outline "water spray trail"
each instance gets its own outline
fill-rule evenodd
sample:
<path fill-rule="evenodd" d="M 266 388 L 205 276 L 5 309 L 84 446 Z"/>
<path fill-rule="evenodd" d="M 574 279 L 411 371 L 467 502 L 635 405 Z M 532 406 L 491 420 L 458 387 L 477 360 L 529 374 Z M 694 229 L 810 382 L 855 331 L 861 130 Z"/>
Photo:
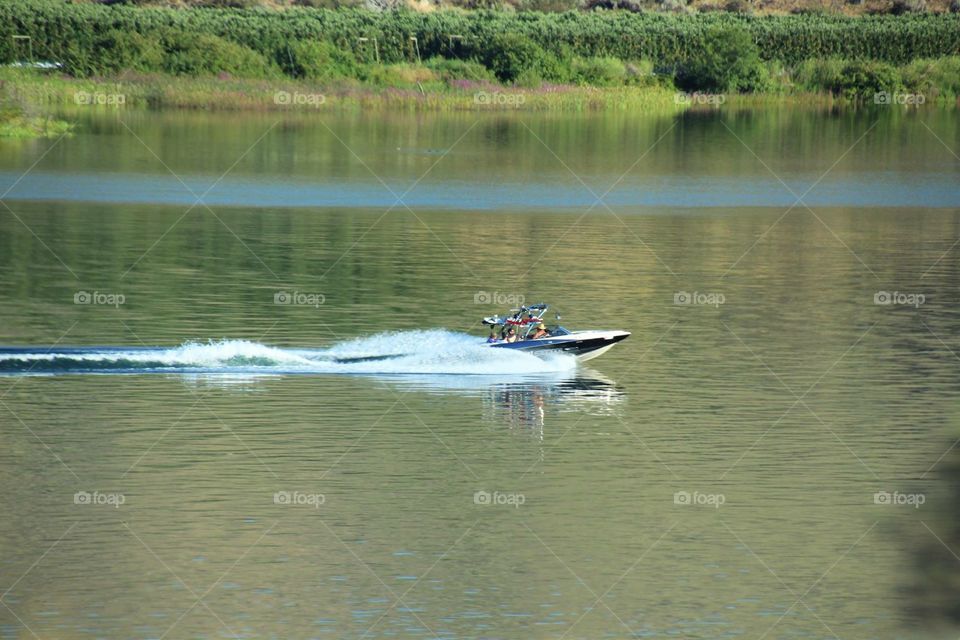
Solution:
<path fill-rule="evenodd" d="M 383 333 L 342 342 L 325 349 L 280 348 L 243 340 L 226 340 L 205 343 L 191 342 L 173 348 L 106 347 L 42 348 L 0 347 L 0 375 L 87 373 L 237 373 L 276 374 L 299 373 L 335 374 L 430 374 L 511 376 L 572 371 L 577 366 L 573 356 L 557 355 L 546 359 L 511 350 L 487 348 L 478 337 L 442 330 Z"/>

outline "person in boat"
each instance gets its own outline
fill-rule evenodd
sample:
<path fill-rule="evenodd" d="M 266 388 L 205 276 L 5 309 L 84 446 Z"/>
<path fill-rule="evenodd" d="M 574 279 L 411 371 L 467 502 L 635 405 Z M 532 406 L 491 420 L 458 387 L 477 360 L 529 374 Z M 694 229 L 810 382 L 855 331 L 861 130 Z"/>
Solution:
<path fill-rule="evenodd" d="M 493 343 L 498 342 L 498 339 L 497 334 L 495 330 L 491 330 L 490 336 L 489 337 L 487 341 L 487 343 Z"/>
<path fill-rule="evenodd" d="M 517 335 L 515 330 L 512 326 L 508 331 L 506 336 L 505 341 L 509 343 L 517 342 Z"/>
<path fill-rule="evenodd" d="M 536 339 L 548 336 L 548 332 L 545 326 L 542 322 L 537 325 L 535 332 L 530 336 L 530 339 Z"/>

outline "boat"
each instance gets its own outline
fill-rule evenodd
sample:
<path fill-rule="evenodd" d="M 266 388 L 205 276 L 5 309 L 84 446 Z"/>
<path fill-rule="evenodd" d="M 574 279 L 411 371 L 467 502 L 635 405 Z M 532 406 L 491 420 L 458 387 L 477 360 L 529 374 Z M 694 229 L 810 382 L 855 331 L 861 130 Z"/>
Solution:
<path fill-rule="evenodd" d="M 486 343 L 491 348 L 513 349 L 538 355 L 553 353 L 564 353 L 576 356 L 579 361 L 591 360 L 610 350 L 614 345 L 630 336 L 630 332 L 619 330 L 589 330 L 571 331 L 557 324 L 547 328 L 544 318 L 549 308 L 549 304 L 539 303 L 513 309 L 505 316 L 491 316 L 483 318 L 483 324 L 491 327 L 495 334 L 500 336 L 512 329 L 517 337 L 515 341 L 500 339 Z M 545 334 L 535 338 L 540 326 L 546 330 Z M 560 316 L 556 315 L 556 320 L 560 321 Z M 501 328 L 498 334 L 497 327 Z"/>

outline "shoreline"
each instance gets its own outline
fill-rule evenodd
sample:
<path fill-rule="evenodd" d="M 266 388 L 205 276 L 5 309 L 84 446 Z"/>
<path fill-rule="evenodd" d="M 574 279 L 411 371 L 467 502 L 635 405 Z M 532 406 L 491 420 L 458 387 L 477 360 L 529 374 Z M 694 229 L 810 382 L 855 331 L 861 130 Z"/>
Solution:
<path fill-rule="evenodd" d="M 328 85 L 285 79 L 248 79 L 224 77 L 201 78 L 159 75 L 142 75 L 112 78 L 78 78 L 7 69 L 0 73 L 0 88 L 33 110 L 70 106 L 110 109 L 134 108 L 234 111 L 312 112 L 375 109 L 399 109 L 416 112 L 423 111 L 560 112 L 638 110 L 662 113 L 679 112 L 692 109 L 743 108 L 798 106 L 857 109 L 873 106 L 822 92 L 728 94 L 680 91 L 663 85 L 607 87 L 549 84 L 534 88 L 503 85 L 487 82 L 458 81 L 459 86 L 433 87 L 384 87 L 365 85 Z M 907 102 L 904 107 L 957 107 L 958 101 L 950 99 L 931 99 L 921 103 Z"/>
<path fill-rule="evenodd" d="M 155 74 L 108 78 L 80 78 L 7 70 L 0 74 L 0 86 L 19 100 L 38 108 L 65 106 L 87 106 L 98 108 L 144 107 L 148 108 L 223 111 L 250 111 L 299 112 L 377 109 L 400 109 L 410 111 L 578 111 L 620 109 L 642 109 L 660 112 L 682 110 L 685 106 L 674 89 L 663 87 L 604 87 L 546 84 L 536 88 L 507 86 L 490 82 L 456 81 L 456 85 L 388 87 L 357 83 L 324 84 L 282 78 L 252 79 L 225 77 L 190 77 Z"/>
<path fill-rule="evenodd" d="M 536 88 L 501 85 L 487 81 L 454 80 L 450 84 L 410 87 L 385 87 L 359 83 L 327 85 L 281 78 L 257 79 L 130 74 L 115 78 L 76 78 L 31 70 L 0 68 L 0 91 L 19 107 L 19 115 L 0 124 L 0 139 L 15 140 L 71 135 L 77 125 L 75 114 L 84 109 L 102 110 L 195 111 L 214 113 L 269 113 L 299 115 L 330 113 L 467 113 L 530 114 L 613 113 L 670 116 L 686 112 L 743 111 L 788 108 L 846 111 L 893 108 L 906 112 L 928 109 L 954 109 L 960 106 L 960 99 L 943 95 L 917 102 L 914 94 L 892 94 L 908 98 L 885 104 L 854 100 L 826 92 L 778 91 L 738 94 L 685 93 L 665 83 L 612 87 L 544 84 Z"/>

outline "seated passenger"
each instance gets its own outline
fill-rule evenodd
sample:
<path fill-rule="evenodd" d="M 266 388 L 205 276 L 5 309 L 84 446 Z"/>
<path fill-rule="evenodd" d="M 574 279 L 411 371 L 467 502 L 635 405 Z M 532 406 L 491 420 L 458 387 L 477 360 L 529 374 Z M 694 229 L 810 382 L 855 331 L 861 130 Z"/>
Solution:
<path fill-rule="evenodd" d="M 542 322 L 537 325 L 536 331 L 530 336 L 530 339 L 536 339 L 548 336 L 548 333 L 544 324 Z"/>
<path fill-rule="evenodd" d="M 516 342 L 518 337 L 513 327 L 511 327 L 508 331 L 506 338 L 506 342 L 511 343 Z"/>
<path fill-rule="evenodd" d="M 498 342 L 498 338 L 495 330 L 492 330 L 489 337 L 486 342 L 489 343 L 493 343 Z"/>

